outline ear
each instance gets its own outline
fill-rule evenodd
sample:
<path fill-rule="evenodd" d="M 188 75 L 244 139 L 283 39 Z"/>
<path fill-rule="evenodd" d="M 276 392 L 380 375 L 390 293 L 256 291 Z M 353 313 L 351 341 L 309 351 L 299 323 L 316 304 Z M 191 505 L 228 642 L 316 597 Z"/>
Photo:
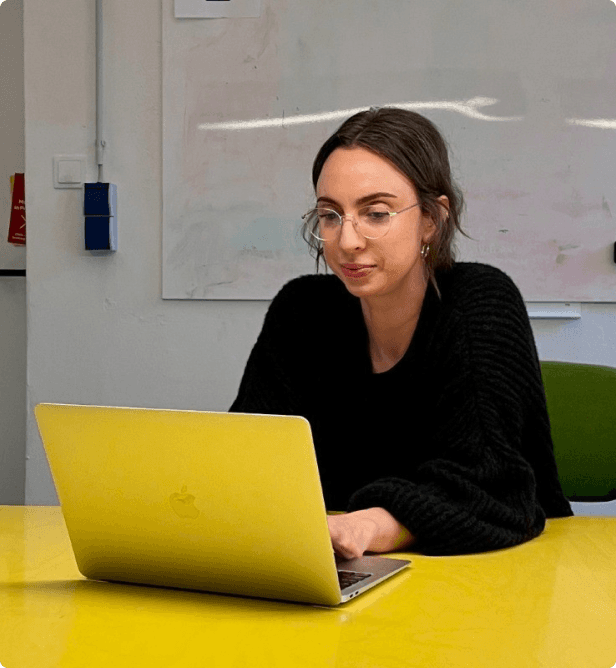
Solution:
<path fill-rule="evenodd" d="M 437 232 L 437 226 L 434 221 L 432 217 L 426 216 L 423 221 L 423 226 L 421 238 L 422 238 L 422 244 L 429 243 Z"/>
<path fill-rule="evenodd" d="M 444 195 L 443 195 L 438 198 L 437 199 L 441 206 L 443 210 L 443 220 L 447 220 L 449 216 L 449 214 L 450 206 L 448 197 Z"/>
<path fill-rule="evenodd" d="M 433 238 L 437 231 L 439 226 L 435 220 L 431 217 L 425 216 L 424 221 L 423 232 L 422 237 L 423 243 L 429 243 Z M 443 195 L 436 199 L 442 208 L 441 217 L 441 221 L 447 220 L 449 215 L 449 200 L 447 196 Z"/>

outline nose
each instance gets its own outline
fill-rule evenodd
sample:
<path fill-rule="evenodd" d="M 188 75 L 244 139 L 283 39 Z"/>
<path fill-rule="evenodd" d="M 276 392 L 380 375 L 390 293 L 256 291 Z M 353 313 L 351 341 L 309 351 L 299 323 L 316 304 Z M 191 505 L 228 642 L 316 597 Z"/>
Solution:
<path fill-rule="evenodd" d="M 347 214 L 342 217 L 339 239 L 339 244 L 341 248 L 356 248 L 365 245 L 365 237 L 358 232 L 355 220 L 352 214 Z"/>

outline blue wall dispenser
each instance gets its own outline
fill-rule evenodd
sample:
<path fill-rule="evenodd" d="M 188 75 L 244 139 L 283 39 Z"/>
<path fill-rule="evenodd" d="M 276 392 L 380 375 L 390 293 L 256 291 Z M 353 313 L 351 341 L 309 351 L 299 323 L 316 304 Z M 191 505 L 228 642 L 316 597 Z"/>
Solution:
<path fill-rule="evenodd" d="M 91 251 L 117 251 L 117 188 L 115 184 L 96 182 L 98 183 L 84 183 L 85 249 Z"/>

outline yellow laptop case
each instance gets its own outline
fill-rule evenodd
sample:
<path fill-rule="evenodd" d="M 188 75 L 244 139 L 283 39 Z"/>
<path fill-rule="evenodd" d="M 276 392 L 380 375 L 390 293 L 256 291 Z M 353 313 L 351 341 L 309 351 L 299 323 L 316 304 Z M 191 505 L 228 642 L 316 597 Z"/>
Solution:
<path fill-rule="evenodd" d="M 80 573 L 88 578 L 166 586 L 329 605 L 340 603 L 341 595 L 309 422 L 301 417 L 133 408 L 40 404 L 35 407 L 35 414 Z"/>

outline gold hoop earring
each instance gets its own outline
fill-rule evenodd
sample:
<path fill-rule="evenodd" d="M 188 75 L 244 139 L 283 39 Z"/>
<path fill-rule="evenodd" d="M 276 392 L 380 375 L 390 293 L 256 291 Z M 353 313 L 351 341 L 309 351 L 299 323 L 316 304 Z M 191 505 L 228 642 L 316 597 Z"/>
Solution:
<path fill-rule="evenodd" d="M 427 257 L 429 252 L 430 248 L 429 244 L 423 244 L 423 245 L 420 252 L 422 260 L 426 260 Z"/>

